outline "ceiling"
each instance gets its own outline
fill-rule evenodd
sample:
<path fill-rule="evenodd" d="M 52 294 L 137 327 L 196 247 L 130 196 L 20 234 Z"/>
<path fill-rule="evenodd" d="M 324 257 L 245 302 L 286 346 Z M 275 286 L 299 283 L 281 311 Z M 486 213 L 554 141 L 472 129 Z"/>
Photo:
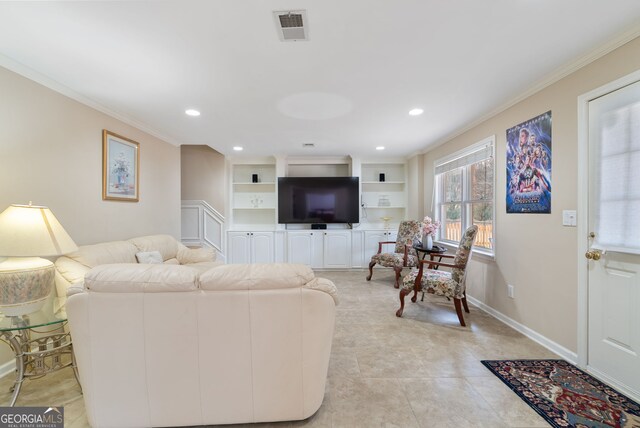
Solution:
<path fill-rule="evenodd" d="M 232 146 L 244 146 L 243 155 L 305 155 L 377 157 L 382 155 L 400 157 L 423 151 L 525 93 L 528 89 L 607 43 L 635 32 L 640 21 L 640 0 L 404 0 L 388 1 L 346 0 L 176 0 L 172 1 L 148 1 L 0 2 L 0 64 L 135 124 L 174 144 L 206 144 L 226 155 L 233 154 Z M 280 42 L 272 10 L 306 9 L 310 41 Z M 201 117 L 188 117 L 183 112 L 190 107 L 201 111 Z M 421 116 L 409 116 L 407 111 L 417 107 L 425 109 Z M 316 148 L 302 148 L 304 143 L 314 143 Z M 382 152 L 374 150 L 377 145 L 387 148 Z"/>

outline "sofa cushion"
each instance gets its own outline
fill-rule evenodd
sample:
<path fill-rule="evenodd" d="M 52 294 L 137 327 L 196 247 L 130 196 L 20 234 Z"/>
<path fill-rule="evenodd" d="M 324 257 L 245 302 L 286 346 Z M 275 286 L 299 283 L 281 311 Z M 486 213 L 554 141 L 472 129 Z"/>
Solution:
<path fill-rule="evenodd" d="M 164 261 L 169 259 L 176 258 L 178 250 L 178 243 L 176 239 L 169 235 L 153 235 L 149 236 L 145 236 L 131 239 L 128 241 L 136 247 L 138 252 L 159 251 L 162 255 L 162 260 Z"/>
<path fill-rule="evenodd" d="M 198 271 L 194 269 L 184 266 L 157 264 L 104 264 L 91 269 L 85 276 L 84 287 L 94 292 L 115 293 L 124 293 L 175 292 L 194 291 L 198 289 L 197 284 Z"/>
<path fill-rule="evenodd" d="M 162 256 L 159 251 L 150 251 L 146 252 L 140 252 L 136 253 L 136 258 L 138 263 L 145 264 L 159 264 L 163 263 Z"/>
<path fill-rule="evenodd" d="M 216 253 L 214 249 L 205 247 L 192 249 L 184 246 L 180 244 L 177 254 L 177 258 L 180 264 L 189 264 L 203 262 L 212 262 L 216 260 Z"/>
<path fill-rule="evenodd" d="M 245 264 L 221 265 L 200 275 L 200 287 L 204 290 L 243 290 L 299 288 L 315 278 L 314 273 L 308 266 L 299 264 L 279 263 L 271 263 L 269 264 Z"/>
<path fill-rule="evenodd" d="M 78 251 L 66 255 L 66 257 L 90 268 L 103 264 L 124 263 L 137 263 L 135 255 L 138 250 L 132 243 L 125 241 L 112 241 L 91 245 L 80 246 Z"/>

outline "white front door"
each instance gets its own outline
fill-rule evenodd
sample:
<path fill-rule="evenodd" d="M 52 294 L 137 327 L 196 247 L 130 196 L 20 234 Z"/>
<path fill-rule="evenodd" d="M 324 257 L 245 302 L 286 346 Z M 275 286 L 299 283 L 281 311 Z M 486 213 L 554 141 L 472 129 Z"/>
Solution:
<path fill-rule="evenodd" d="M 636 396 L 640 396 L 640 81 L 589 101 L 589 196 L 588 203 L 589 251 L 585 255 L 588 259 L 588 344 L 587 369 L 603 379 L 621 387 Z"/>

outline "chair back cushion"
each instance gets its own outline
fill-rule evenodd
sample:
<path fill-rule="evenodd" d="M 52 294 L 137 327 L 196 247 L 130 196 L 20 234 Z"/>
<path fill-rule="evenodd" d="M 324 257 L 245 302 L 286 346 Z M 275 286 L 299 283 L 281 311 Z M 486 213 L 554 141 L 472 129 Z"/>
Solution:
<path fill-rule="evenodd" d="M 410 249 L 409 254 L 417 256 L 416 251 L 412 248 L 413 244 L 416 240 L 420 240 L 421 234 L 421 222 L 413 220 L 406 221 L 402 221 L 399 226 L 396 242 L 395 253 L 404 253 L 405 249 L 405 245 L 408 245 Z"/>
<path fill-rule="evenodd" d="M 458 289 L 455 293 L 456 297 L 462 295 L 464 284 L 464 276 L 466 271 L 466 267 L 471 255 L 472 249 L 478 229 L 477 225 L 473 225 L 464 232 L 455 255 L 454 264 L 462 267 L 452 269 L 452 278 L 455 282 Z"/>

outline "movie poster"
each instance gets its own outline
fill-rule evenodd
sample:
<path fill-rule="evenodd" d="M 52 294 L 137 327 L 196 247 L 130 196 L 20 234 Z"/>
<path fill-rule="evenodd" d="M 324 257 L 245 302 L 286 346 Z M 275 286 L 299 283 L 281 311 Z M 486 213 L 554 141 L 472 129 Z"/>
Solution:
<path fill-rule="evenodd" d="M 552 113 L 550 111 L 511 128 L 506 131 L 507 143 L 507 181 L 506 204 L 507 213 L 551 213 L 551 172 L 552 166 L 551 159 Z"/>

